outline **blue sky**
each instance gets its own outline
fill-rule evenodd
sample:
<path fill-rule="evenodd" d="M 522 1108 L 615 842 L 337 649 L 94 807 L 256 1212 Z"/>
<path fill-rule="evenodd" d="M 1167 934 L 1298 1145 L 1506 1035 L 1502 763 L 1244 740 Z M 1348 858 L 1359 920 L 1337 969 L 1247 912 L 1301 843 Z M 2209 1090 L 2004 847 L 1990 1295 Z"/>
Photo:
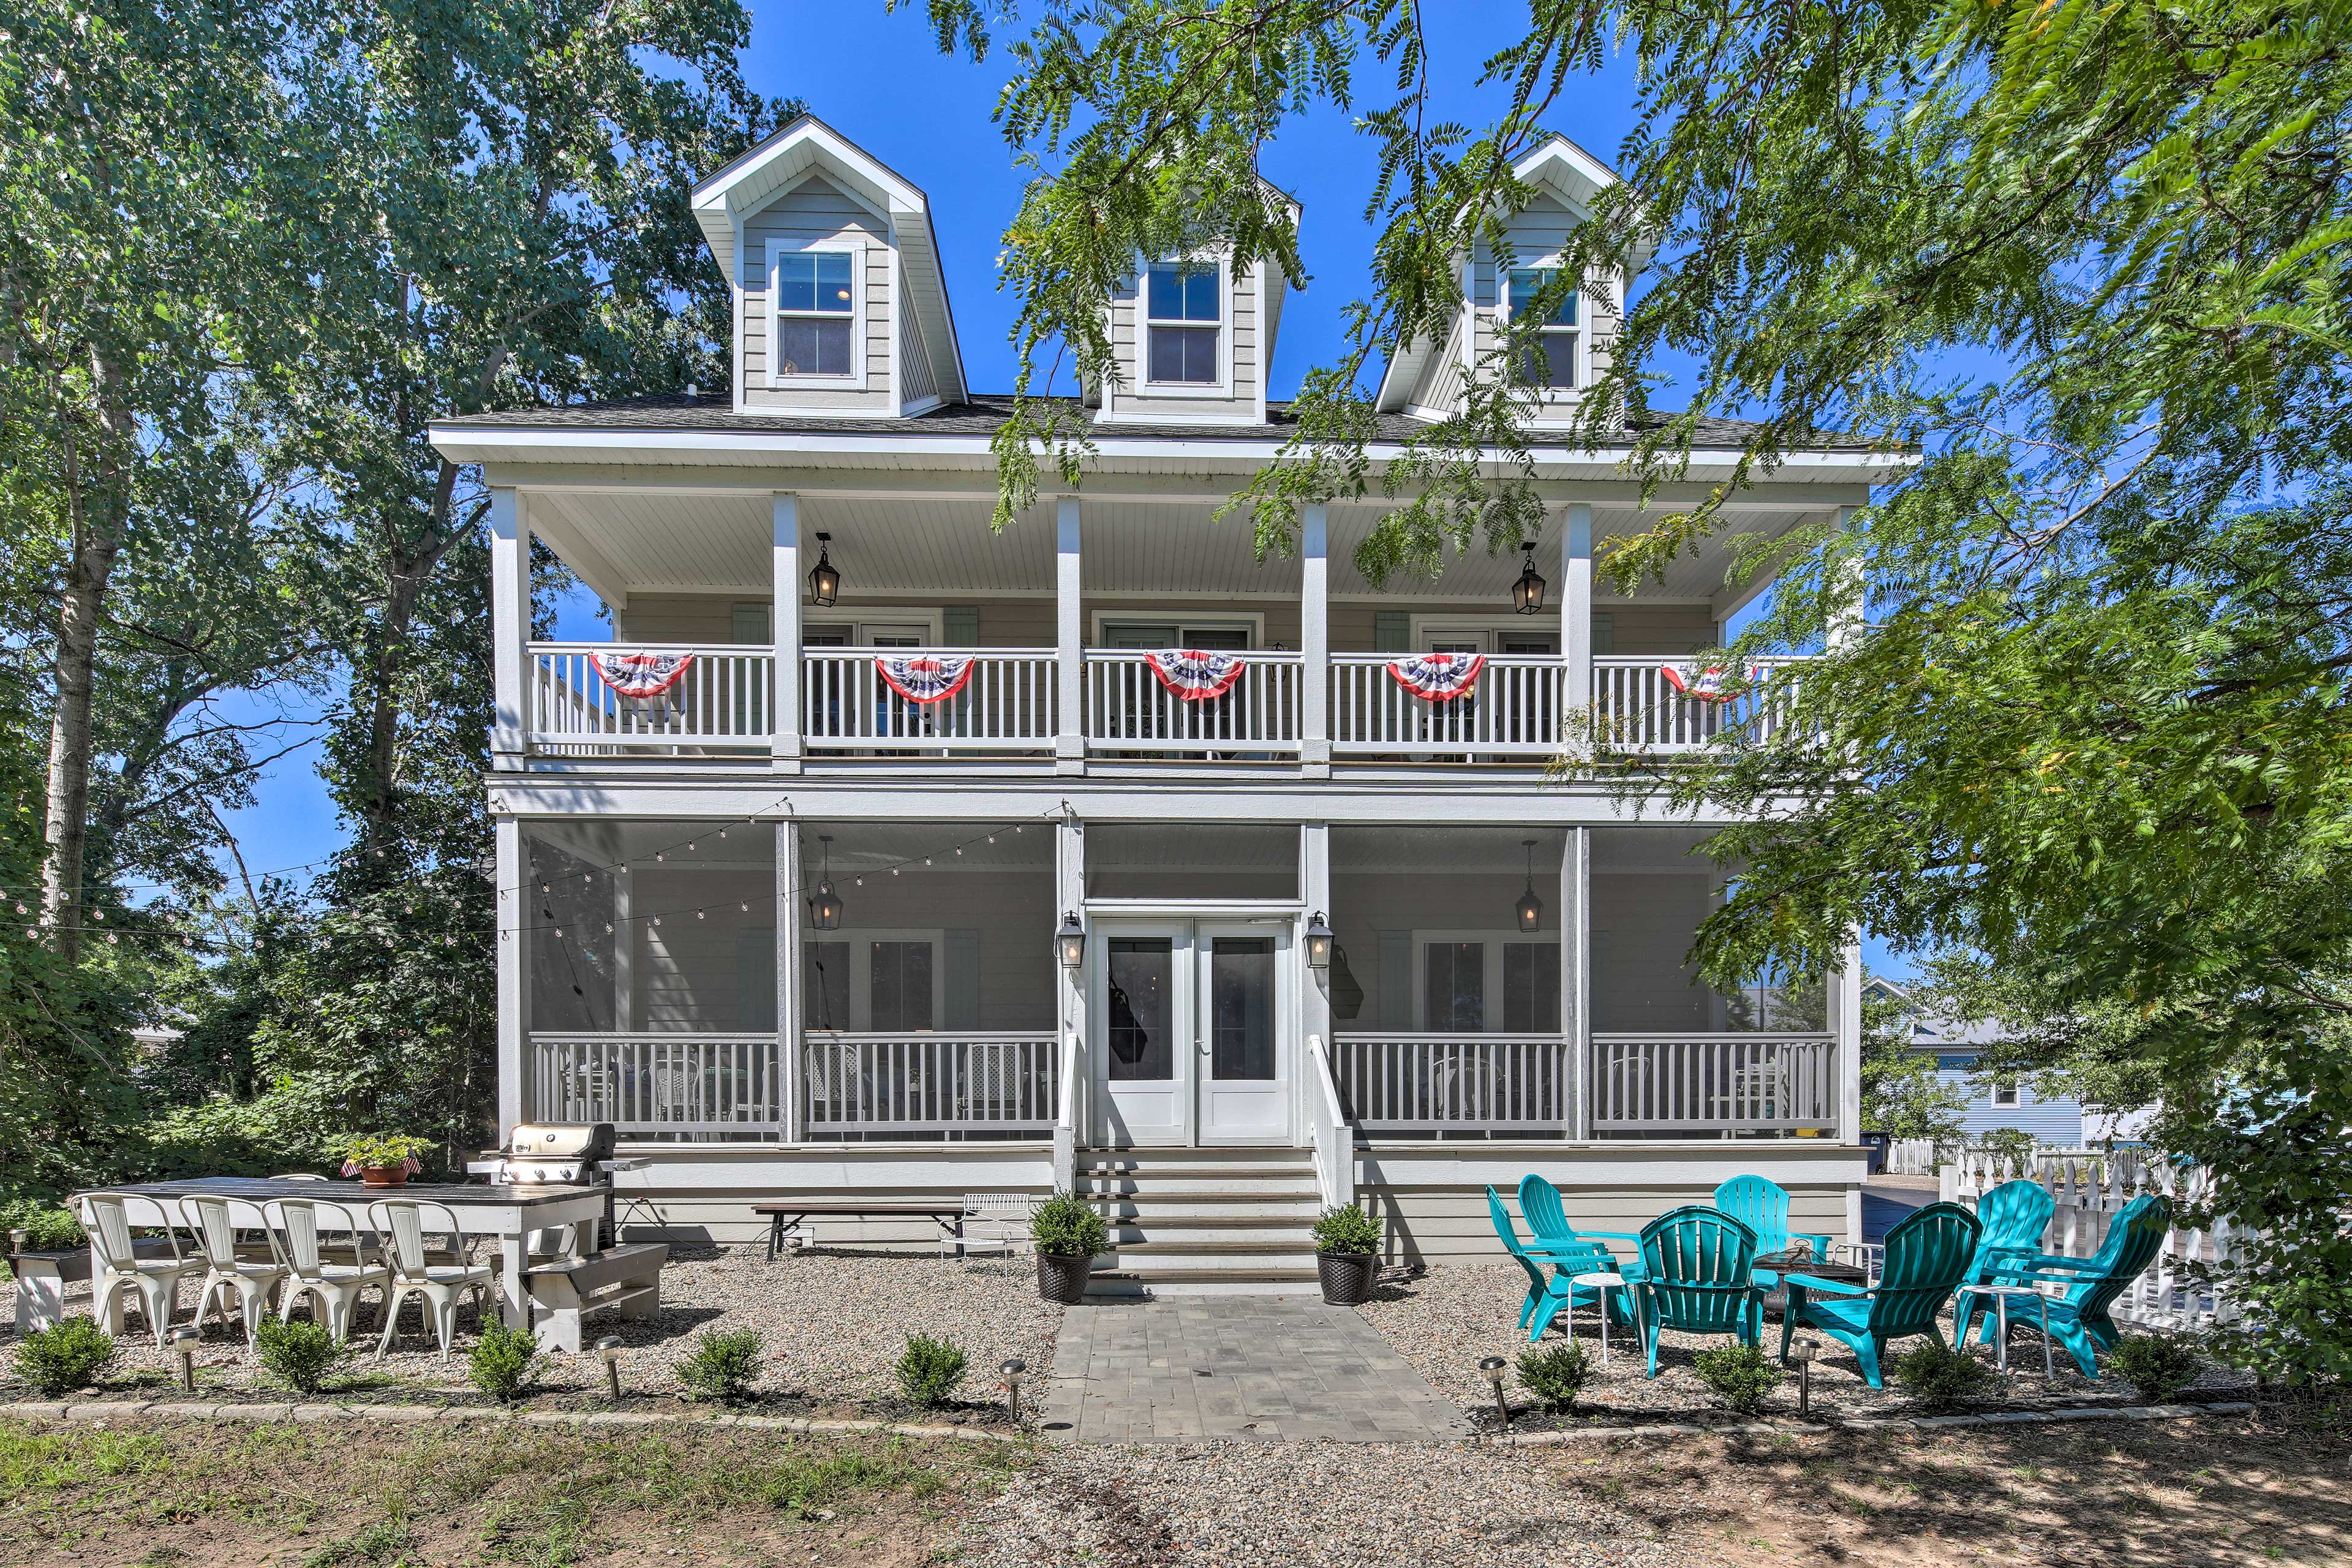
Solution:
<path fill-rule="evenodd" d="M 772 97 L 803 97 L 814 112 L 927 192 L 945 258 L 967 373 L 977 389 L 1011 387 L 1013 303 L 993 287 L 997 237 L 1018 205 L 1023 178 L 990 118 L 1010 62 L 999 52 L 979 64 L 938 54 L 919 3 L 891 16 L 878 0 L 823 5 L 756 3 L 746 67 L 752 87 Z M 1362 212 L 1377 168 L 1374 142 L 1355 132 L 1345 114 L 1327 109 L 1286 129 L 1265 160 L 1268 175 L 1304 202 L 1300 244 L 1310 283 L 1286 310 L 1272 376 L 1276 395 L 1288 395 L 1305 370 L 1341 352 L 1341 307 L 1365 291 L 1375 234 Z M 314 771 L 315 747 L 284 758 L 259 784 L 257 805 L 227 817 L 255 870 L 315 861 L 336 849 L 343 835 Z M 1471 86 L 1481 62 L 1525 25 L 1525 5 L 1451 3 L 1433 9 L 1444 28 L 1432 41 L 1433 117 L 1485 124 L 1495 99 Z M 1633 120 L 1634 75 L 1626 61 L 1612 59 L 1600 73 L 1575 78 L 1548 122 L 1596 155 L 1611 162 Z M 1390 72 L 1371 61 L 1357 69 L 1361 104 L 1381 103 Z M 602 636 L 592 618 L 567 607 L 564 635 Z"/>

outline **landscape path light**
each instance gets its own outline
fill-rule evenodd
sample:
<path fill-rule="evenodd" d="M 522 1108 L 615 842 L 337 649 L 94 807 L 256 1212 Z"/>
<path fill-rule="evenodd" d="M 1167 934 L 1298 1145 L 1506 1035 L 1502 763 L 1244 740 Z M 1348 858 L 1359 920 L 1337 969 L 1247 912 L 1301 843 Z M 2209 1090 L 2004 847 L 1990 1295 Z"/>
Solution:
<path fill-rule="evenodd" d="M 1479 1372 L 1492 1385 L 1503 1427 L 1507 1431 L 1510 1425 L 1510 1413 L 1503 1392 L 1504 1374 L 1507 1363 L 1500 1355 L 1490 1355 L 1478 1362 Z"/>
<path fill-rule="evenodd" d="M 166 1337 L 171 1349 L 177 1360 L 183 1388 L 191 1392 L 194 1391 L 194 1361 L 199 1335 L 196 1328 L 183 1326 L 171 1329 Z"/>
<path fill-rule="evenodd" d="M 1800 1414 L 1810 1414 L 1810 1372 L 1820 1350 L 1820 1342 L 1815 1338 L 1805 1337 L 1795 1340 L 1789 1352 L 1789 1359 L 1796 1363 L 1800 1372 Z"/>
<path fill-rule="evenodd" d="M 1019 1388 L 1021 1379 L 1027 1370 L 1024 1360 L 1012 1358 L 1003 1362 L 1000 1371 L 1008 1394 L 1010 1415 L 1016 1424 L 1020 1418 Z"/>
<path fill-rule="evenodd" d="M 610 1398 L 617 1402 L 622 1396 L 619 1369 L 619 1363 L 625 1342 L 617 1336 L 606 1336 L 596 1341 L 593 1350 L 604 1364 Z"/>

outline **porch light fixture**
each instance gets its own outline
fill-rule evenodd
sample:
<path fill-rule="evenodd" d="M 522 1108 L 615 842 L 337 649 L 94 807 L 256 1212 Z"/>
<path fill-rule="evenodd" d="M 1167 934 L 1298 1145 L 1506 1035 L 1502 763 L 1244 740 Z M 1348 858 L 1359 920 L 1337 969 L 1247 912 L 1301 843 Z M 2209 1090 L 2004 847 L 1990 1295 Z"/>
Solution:
<path fill-rule="evenodd" d="M 1332 961 L 1335 934 L 1327 922 L 1324 911 L 1318 910 L 1309 917 L 1306 931 L 1306 957 L 1308 967 L 1318 972 L 1328 970 Z"/>
<path fill-rule="evenodd" d="M 814 535 L 820 544 L 820 559 L 809 574 L 813 604 L 820 607 L 833 607 L 837 601 L 841 584 L 841 574 L 829 561 L 829 533 L 821 531 Z"/>
<path fill-rule="evenodd" d="M 820 836 L 820 842 L 824 847 L 824 868 L 816 892 L 810 901 L 811 922 L 814 929 L 825 931 L 838 929 L 843 910 L 843 903 L 830 879 L 830 852 L 831 836 Z"/>
<path fill-rule="evenodd" d="M 1520 547 L 1526 554 L 1522 573 L 1512 587 L 1512 598 L 1516 613 L 1523 615 L 1538 614 L 1542 608 L 1547 586 L 1546 579 L 1536 571 L 1534 557 L 1537 544 L 1529 541 Z"/>
<path fill-rule="evenodd" d="M 1075 911 L 1066 911 L 1056 933 L 1055 946 L 1060 963 L 1066 970 L 1076 971 L 1084 965 L 1086 954 L 1086 938 L 1084 927 Z"/>
<path fill-rule="evenodd" d="M 1540 930 L 1544 905 L 1532 888 L 1532 852 L 1538 840 L 1524 840 L 1528 858 L 1526 889 L 1516 906 L 1517 928 L 1521 932 L 1533 933 Z"/>

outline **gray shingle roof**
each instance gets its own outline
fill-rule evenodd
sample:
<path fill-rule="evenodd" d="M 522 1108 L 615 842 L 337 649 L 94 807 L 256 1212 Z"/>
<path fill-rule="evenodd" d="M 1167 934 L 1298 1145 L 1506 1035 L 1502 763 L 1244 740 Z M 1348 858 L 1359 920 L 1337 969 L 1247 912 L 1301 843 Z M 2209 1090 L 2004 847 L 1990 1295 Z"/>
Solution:
<path fill-rule="evenodd" d="M 841 419 L 793 412 L 737 415 L 724 395 L 657 395 L 642 397 L 481 414 L 439 421 L 446 427 L 742 432 L 872 437 L 914 436 L 966 437 L 984 443 L 1006 421 L 1013 400 L 1010 395 L 982 395 L 907 419 Z M 1097 426 L 1098 433 L 1126 440 L 1286 441 L 1297 430 L 1287 402 L 1269 403 L 1265 425 L 1198 425 L 1124 424 Z M 1747 421 L 1702 416 L 1695 437 L 1698 447 L 1721 449 L 1741 447 L 1757 426 Z M 1379 416 L 1379 438 L 1401 441 L 1425 426 L 1405 415 Z M 1818 451 L 1862 453 L 1874 449 L 1869 441 L 1832 434 L 1812 444 Z M 1538 433 L 1529 443 L 1539 447 L 1566 445 Z M 1055 399 L 1061 404 L 1086 417 L 1075 399 Z"/>

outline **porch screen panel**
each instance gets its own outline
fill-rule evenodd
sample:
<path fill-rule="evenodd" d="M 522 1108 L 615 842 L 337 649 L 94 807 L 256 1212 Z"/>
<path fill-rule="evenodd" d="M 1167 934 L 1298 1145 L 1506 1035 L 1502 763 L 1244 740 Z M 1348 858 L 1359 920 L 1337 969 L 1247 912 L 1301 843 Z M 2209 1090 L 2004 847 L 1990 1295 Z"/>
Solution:
<path fill-rule="evenodd" d="M 1172 1000 L 1172 942 L 1167 939 L 1118 939 L 1108 942 L 1108 1074 L 1113 1081 L 1164 1081 L 1173 1078 Z"/>
<path fill-rule="evenodd" d="M 1275 945 L 1271 938 L 1216 938 L 1212 951 L 1210 988 L 1212 1066 L 1213 1078 L 1225 1080 L 1271 1080 L 1276 1079 L 1274 1011 L 1275 980 Z"/>
<path fill-rule="evenodd" d="M 804 946 L 804 978 L 803 1025 L 807 1029 L 818 1031 L 847 1030 L 851 1026 L 851 959 L 849 943 L 842 941 L 805 942 Z"/>
<path fill-rule="evenodd" d="M 1478 942 L 1431 942 L 1424 947 L 1424 1027 L 1428 1032 L 1479 1031 L 1485 1029 L 1485 943 Z"/>

